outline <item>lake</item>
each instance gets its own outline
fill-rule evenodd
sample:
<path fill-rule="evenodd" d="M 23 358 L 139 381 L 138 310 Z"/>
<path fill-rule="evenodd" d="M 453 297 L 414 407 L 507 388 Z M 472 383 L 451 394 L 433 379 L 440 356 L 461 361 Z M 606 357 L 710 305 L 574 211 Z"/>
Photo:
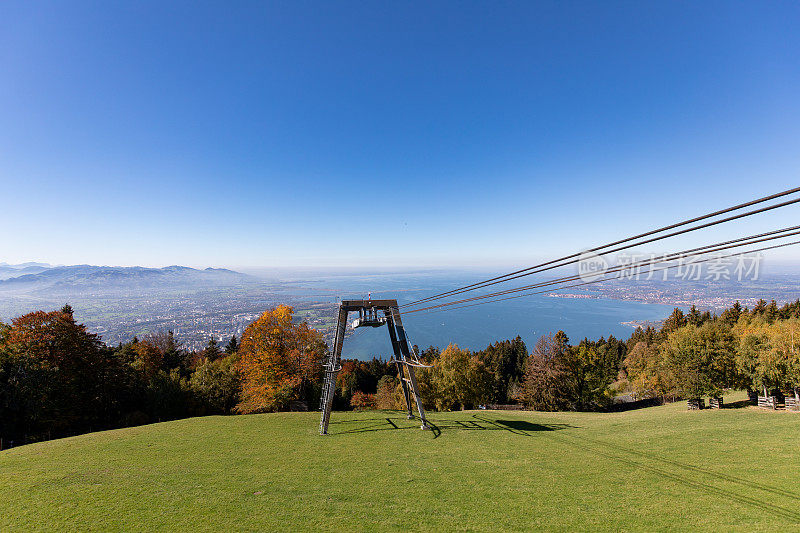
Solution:
<path fill-rule="evenodd" d="M 585 337 L 596 339 L 612 335 L 626 340 L 634 329 L 621 323 L 633 320 L 661 320 L 671 313 L 675 306 L 595 298 L 570 298 L 554 297 L 542 294 L 458 309 L 452 308 L 445 311 L 403 314 L 403 322 L 410 341 L 424 349 L 430 345 L 443 348 L 452 343 L 471 350 L 479 350 L 496 341 L 521 336 L 530 350 L 541 336 L 563 330 L 574 344 Z M 345 275 L 315 278 L 306 286 L 319 288 L 319 298 L 330 298 L 332 293 L 342 299 L 365 299 L 370 291 L 373 298 L 395 298 L 401 304 L 491 277 L 490 273 L 417 272 L 385 275 Z M 346 358 L 368 359 L 374 356 L 388 358 L 392 352 L 386 328 L 361 328 L 345 339 L 342 356 Z M 525 279 L 525 284 L 548 278 L 531 277 Z M 475 292 L 460 297 L 468 297 L 481 293 Z M 573 289 L 567 292 L 574 294 L 581 292 Z M 515 286 L 503 284 L 502 289 Z"/>

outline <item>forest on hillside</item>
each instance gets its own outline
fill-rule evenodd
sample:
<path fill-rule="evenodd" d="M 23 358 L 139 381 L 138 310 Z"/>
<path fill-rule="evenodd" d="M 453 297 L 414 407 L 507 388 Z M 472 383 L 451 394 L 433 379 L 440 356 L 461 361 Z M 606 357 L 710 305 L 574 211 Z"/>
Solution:
<path fill-rule="evenodd" d="M 296 318 L 291 307 L 281 306 L 266 311 L 244 331 L 241 340 L 233 336 L 223 348 L 212 339 L 202 351 L 185 350 L 169 331 L 109 347 L 75 320 L 69 305 L 57 311 L 29 313 L 0 326 L 0 438 L 4 447 L 87 432 L 211 414 L 254 413 L 292 409 L 315 409 L 320 396 L 323 361 L 329 351 L 320 333 Z M 605 338 L 573 342 L 561 331 L 542 337 L 530 351 L 521 338 L 496 342 L 480 351 L 469 351 L 452 344 L 442 349 L 413 347 L 418 359 L 427 366 L 416 373 L 426 409 L 452 410 L 511 404 L 538 410 L 607 410 L 623 395 L 639 399 L 716 398 L 729 388 L 758 391 L 765 396 L 784 394 L 797 397 L 800 387 L 800 350 L 795 350 L 795 337 L 800 331 L 800 300 L 781 306 L 761 300 L 750 310 L 737 303 L 717 316 L 692 308 L 687 314 L 676 308 L 660 329 L 638 329 L 627 339 Z M 402 409 L 404 401 L 395 365 L 375 357 L 371 361 L 344 360 L 338 376 L 334 407 L 338 409 Z"/>

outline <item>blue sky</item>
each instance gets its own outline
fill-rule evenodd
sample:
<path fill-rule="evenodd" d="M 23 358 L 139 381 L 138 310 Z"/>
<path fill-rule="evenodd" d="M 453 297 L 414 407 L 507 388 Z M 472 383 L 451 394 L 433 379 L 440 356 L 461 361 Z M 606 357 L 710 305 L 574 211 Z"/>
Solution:
<path fill-rule="evenodd" d="M 513 266 L 563 254 L 798 185 L 800 172 L 800 4 L 793 2 L 143 2 L 64 2 L 3 2 L 0 6 L 0 222 L 3 231 L 0 261 L 40 260 L 68 264 L 231 266 Z M 703 242 L 796 224 L 800 208 L 796 207 L 684 241 Z M 800 258 L 797 249 L 775 257 Z"/>

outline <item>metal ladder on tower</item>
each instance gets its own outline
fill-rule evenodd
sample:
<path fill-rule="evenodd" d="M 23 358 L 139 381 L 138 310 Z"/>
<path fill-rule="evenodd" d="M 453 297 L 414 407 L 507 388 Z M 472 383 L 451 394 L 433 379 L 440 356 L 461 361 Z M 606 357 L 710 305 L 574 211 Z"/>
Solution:
<path fill-rule="evenodd" d="M 330 390 L 335 390 L 335 383 L 336 377 L 335 375 L 331 376 L 332 373 L 328 370 L 332 367 L 331 366 L 330 356 L 328 356 L 327 360 L 323 367 L 324 369 L 325 375 L 323 379 L 323 385 L 321 393 L 319 409 L 322 410 L 326 403 L 328 396 Z"/>
<path fill-rule="evenodd" d="M 324 374 L 322 391 L 320 401 L 320 409 L 322 413 L 319 430 L 321 435 L 327 435 L 327 431 L 336 387 L 336 380 L 338 373 L 341 369 L 340 360 L 339 361 L 346 328 L 347 311 L 340 305 L 333 349 L 329 352 L 326 363 L 324 366 Z"/>
<path fill-rule="evenodd" d="M 335 392 L 337 375 L 342 366 L 337 366 L 335 361 L 331 361 L 332 357 L 329 357 L 329 361 L 325 366 L 325 373 L 320 403 L 320 409 L 323 414 L 320 424 L 320 434 L 327 434 L 327 427 L 332 407 L 333 400 Z"/>

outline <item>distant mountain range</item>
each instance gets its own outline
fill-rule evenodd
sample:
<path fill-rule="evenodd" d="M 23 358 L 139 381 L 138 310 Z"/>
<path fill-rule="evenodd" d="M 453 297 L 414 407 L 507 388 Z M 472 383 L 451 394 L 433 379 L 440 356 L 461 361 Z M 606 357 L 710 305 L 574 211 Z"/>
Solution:
<path fill-rule="evenodd" d="M 44 271 L 51 267 L 47 266 L 43 266 L 35 264 L 15 265 L 10 265 L 3 263 L 5 264 L 0 264 L 0 280 L 2 280 L 22 276 L 28 274 L 36 274 Z"/>
<path fill-rule="evenodd" d="M 54 266 L 46 263 L 30 262 L 18 264 L 11 264 L 4 262 L 0 262 L 0 267 L 7 267 L 11 269 L 22 269 L 30 267 L 35 267 L 50 268 Z"/>
<path fill-rule="evenodd" d="M 16 277 L 27 274 L 35 274 L 53 267 L 54 266 L 46 263 L 29 262 L 18 264 L 11 264 L 4 262 L 0 262 L 0 280 Z"/>
<path fill-rule="evenodd" d="M 89 291 L 111 292 L 118 291 L 161 289 L 173 290 L 207 288 L 215 288 L 258 282 L 254 277 L 227 269 L 208 268 L 201 270 L 177 265 L 161 268 L 129 267 L 118 267 L 82 265 L 52 267 L 39 264 L 27 265 L 0 265 L 0 293 L 38 292 L 45 291 L 49 293 L 69 293 Z"/>
<path fill-rule="evenodd" d="M 280 303 L 294 304 L 301 299 L 292 294 L 276 295 L 276 284 L 242 273 L 220 268 L 196 269 L 178 265 L 160 268 L 99 266 L 89 265 L 56 266 L 41 265 L 2 265 L 14 276 L 0 281 L 0 322 L 7 323 L 17 317 L 37 310 L 50 311 L 69 303 L 75 311 L 75 318 L 110 343 L 126 342 L 136 335 L 172 330 L 186 346 L 203 347 L 212 335 L 220 342 L 227 342 L 231 335 L 238 334 L 263 311 Z"/>

